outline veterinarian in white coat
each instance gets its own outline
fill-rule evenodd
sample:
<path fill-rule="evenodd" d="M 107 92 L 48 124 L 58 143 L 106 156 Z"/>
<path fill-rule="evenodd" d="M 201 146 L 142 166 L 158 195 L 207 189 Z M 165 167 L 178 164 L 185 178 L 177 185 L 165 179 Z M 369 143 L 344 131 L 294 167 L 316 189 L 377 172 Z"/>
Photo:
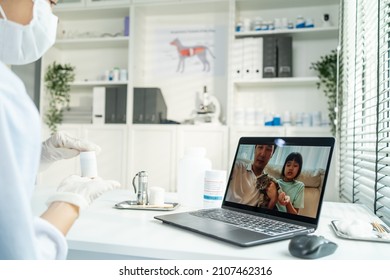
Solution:
<path fill-rule="evenodd" d="M 79 215 L 80 208 L 87 206 L 103 192 L 119 186 L 117 182 L 85 178 L 73 175 L 62 182 L 57 191 L 48 201 L 48 209 L 39 217 L 34 217 L 31 210 L 30 201 L 40 163 L 47 167 L 50 163 L 60 159 L 76 156 L 80 150 L 98 150 L 97 146 L 92 143 L 72 138 L 62 133 L 55 134 L 41 145 L 41 130 L 39 113 L 30 99 L 21 81 L 5 64 L 24 64 L 32 62 L 40 58 L 44 53 L 55 42 L 57 19 L 52 13 L 50 5 L 56 2 L 45 0 L 0 0 L 0 259 L 64 259 L 67 254 L 67 247 L 65 235 Z"/>

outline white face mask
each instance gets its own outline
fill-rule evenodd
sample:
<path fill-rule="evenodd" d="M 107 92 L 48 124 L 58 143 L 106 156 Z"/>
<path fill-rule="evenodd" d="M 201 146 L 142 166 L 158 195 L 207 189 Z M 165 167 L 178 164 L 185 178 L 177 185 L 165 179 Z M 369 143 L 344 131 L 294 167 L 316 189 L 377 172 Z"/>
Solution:
<path fill-rule="evenodd" d="M 0 61 L 5 62 L 3 63 L 14 65 L 27 64 L 35 61 L 42 57 L 43 55 L 55 42 L 58 19 L 52 12 L 48 0 L 31 0 L 34 2 L 33 13 L 33 17 L 31 21 L 28 25 L 23 25 L 7 20 L 6 16 L 1 6 L 0 7 L 0 12 L 3 18 L 4 19 L 0 19 Z"/>

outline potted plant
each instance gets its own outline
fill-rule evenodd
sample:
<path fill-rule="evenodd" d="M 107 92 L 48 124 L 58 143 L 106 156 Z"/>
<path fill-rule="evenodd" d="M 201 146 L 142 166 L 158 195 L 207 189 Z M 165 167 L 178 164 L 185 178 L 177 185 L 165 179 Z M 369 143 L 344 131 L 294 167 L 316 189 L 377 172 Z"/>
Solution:
<path fill-rule="evenodd" d="M 59 64 L 54 61 L 53 63 L 48 66 L 47 71 L 44 77 L 45 87 L 48 94 L 49 100 L 49 106 L 45 114 L 45 122 L 48 126 L 52 133 L 56 132 L 58 124 L 62 123 L 63 114 L 63 110 L 65 109 L 69 110 L 70 94 L 70 83 L 74 81 L 75 76 L 74 71 L 75 67 L 74 67 L 69 64 Z"/>
<path fill-rule="evenodd" d="M 323 56 L 316 62 L 312 63 L 310 69 L 314 69 L 318 74 L 319 82 L 317 82 L 317 88 L 320 89 L 320 87 L 328 98 L 328 114 L 331 126 L 331 131 L 334 136 L 336 133 L 336 124 L 338 107 L 340 108 L 342 104 L 337 104 L 337 54 L 336 50 L 332 50 L 330 54 Z M 339 97 L 339 101 L 343 100 Z"/>

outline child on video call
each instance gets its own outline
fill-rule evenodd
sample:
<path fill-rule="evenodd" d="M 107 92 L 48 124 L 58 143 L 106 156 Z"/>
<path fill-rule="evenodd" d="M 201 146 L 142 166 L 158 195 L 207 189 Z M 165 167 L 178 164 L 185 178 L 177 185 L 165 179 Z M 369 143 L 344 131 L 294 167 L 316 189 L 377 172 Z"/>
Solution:
<path fill-rule="evenodd" d="M 295 179 L 300 175 L 302 168 L 303 161 L 301 153 L 293 152 L 288 155 L 283 166 L 281 174 L 281 178 L 277 180 L 280 187 L 285 194 L 285 195 L 290 197 L 289 202 L 284 206 L 279 203 L 277 205 L 278 210 L 294 214 L 298 214 L 300 208 L 304 208 L 304 183 Z"/>

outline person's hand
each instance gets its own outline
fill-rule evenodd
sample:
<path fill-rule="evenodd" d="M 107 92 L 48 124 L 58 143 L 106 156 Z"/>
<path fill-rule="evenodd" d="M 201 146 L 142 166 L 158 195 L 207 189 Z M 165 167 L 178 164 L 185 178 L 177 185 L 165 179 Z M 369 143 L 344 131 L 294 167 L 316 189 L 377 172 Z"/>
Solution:
<path fill-rule="evenodd" d="M 71 175 L 62 181 L 57 189 L 57 192 L 48 199 L 47 204 L 48 205 L 53 202 L 58 201 L 66 202 L 77 206 L 81 209 L 88 207 L 93 201 L 105 192 L 115 189 L 120 187 L 120 183 L 116 181 L 110 180 L 103 180 L 102 178 L 98 177 L 92 179 L 87 177 L 81 177 L 77 175 Z"/>
<path fill-rule="evenodd" d="M 271 181 L 267 187 L 266 188 L 266 192 L 267 196 L 272 200 L 270 201 L 276 201 L 278 196 L 277 187 L 275 183 Z"/>
<path fill-rule="evenodd" d="M 290 201 L 290 197 L 288 195 L 287 196 L 285 192 L 281 192 L 280 194 L 279 192 L 278 200 L 279 204 L 283 205 L 281 206 L 286 206 Z"/>
<path fill-rule="evenodd" d="M 75 138 L 72 137 L 63 132 L 56 132 L 52 136 L 42 143 L 41 159 L 40 164 L 40 171 L 47 169 L 49 165 L 56 161 L 63 159 L 67 159 L 72 158 L 78 155 L 82 151 L 96 151 L 96 153 L 99 153 L 101 149 L 99 146 L 89 141 Z"/>

